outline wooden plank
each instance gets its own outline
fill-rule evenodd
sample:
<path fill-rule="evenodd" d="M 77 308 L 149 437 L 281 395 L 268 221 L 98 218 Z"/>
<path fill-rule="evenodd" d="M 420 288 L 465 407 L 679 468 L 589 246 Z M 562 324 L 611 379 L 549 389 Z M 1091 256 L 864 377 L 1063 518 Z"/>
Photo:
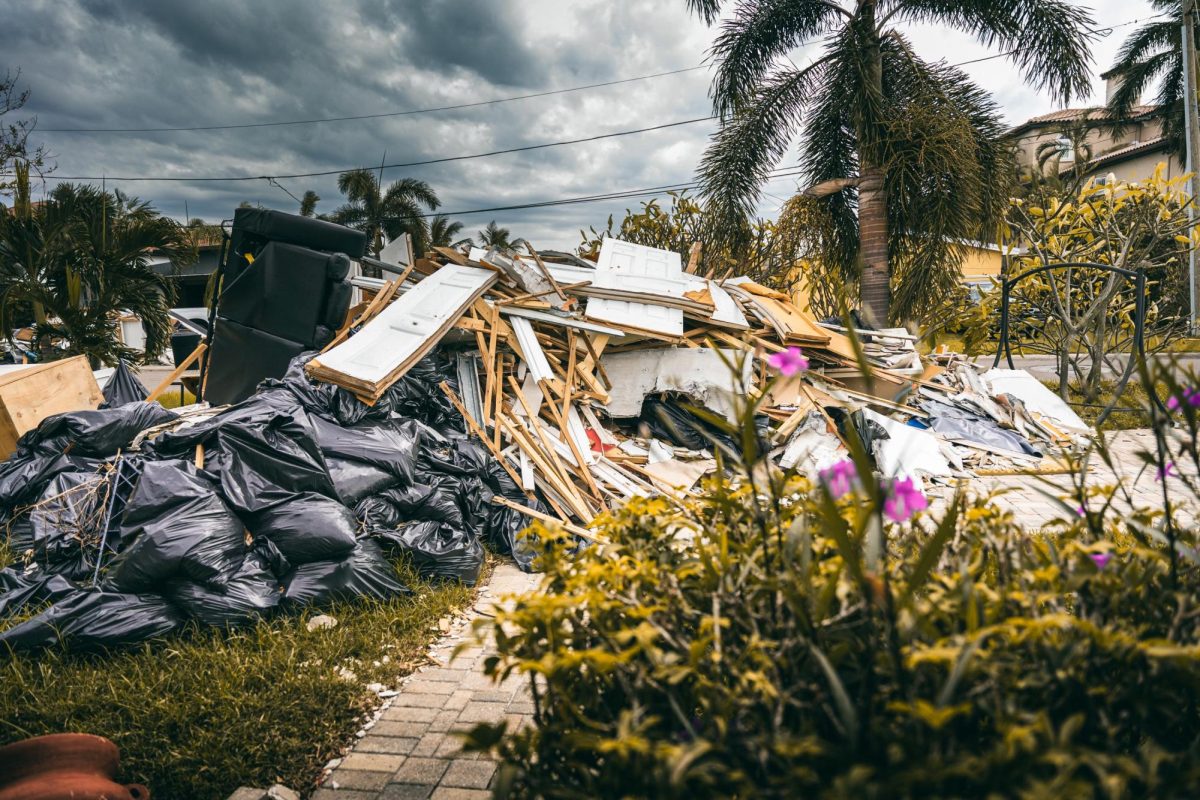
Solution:
<path fill-rule="evenodd" d="M 145 402 L 154 402 L 160 394 L 168 388 L 195 362 L 202 356 L 207 349 L 207 343 L 201 342 L 194 351 L 151 391 Z"/>
<path fill-rule="evenodd" d="M 689 254 L 689 259 L 684 271 L 689 274 L 695 274 L 700 262 L 701 252 L 701 242 L 694 242 L 691 246 Z"/>
<path fill-rule="evenodd" d="M 520 477 L 512 468 L 508 461 L 499 450 L 494 448 L 491 441 L 470 414 L 457 396 L 444 380 L 439 387 L 462 416 L 471 432 L 485 445 L 519 487 L 522 483 Z"/>
<path fill-rule="evenodd" d="M 32 367 L 10 371 L 0 389 L 0 406 L 3 410 L 0 420 L 0 454 L 6 457 L 12 453 L 20 436 L 36 427 L 45 418 L 59 413 L 83 410 L 95 410 L 104 399 L 85 356 L 77 356 Z"/>

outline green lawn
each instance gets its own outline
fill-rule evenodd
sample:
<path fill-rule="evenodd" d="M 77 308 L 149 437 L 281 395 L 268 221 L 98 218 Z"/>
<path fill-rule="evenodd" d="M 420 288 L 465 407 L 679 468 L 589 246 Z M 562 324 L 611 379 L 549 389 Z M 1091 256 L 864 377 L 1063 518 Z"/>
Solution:
<path fill-rule="evenodd" d="M 439 635 L 438 621 L 469 605 L 474 590 L 451 584 L 431 585 L 419 581 L 408 567 L 399 565 L 407 583 L 416 590 L 415 596 L 382 603 L 343 604 L 324 611 L 340 621 L 335 628 L 308 632 L 304 624 L 316 611 L 299 616 L 281 616 L 238 631 L 196 630 L 108 655 L 78 656 L 55 651 L 32 655 L 0 655 L 0 744 L 39 734 L 74 731 L 103 735 L 115 741 L 122 751 L 121 779 L 146 784 L 157 798 L 208 800 L 223 798 L 240 785 L 267 786 L 278 781 L 308 794 L 323 764 L 351 740 L 363 717 L 379 700 L 364 686 L 375 681 L 389 687 L 420 664 L 427 645 Z"/>

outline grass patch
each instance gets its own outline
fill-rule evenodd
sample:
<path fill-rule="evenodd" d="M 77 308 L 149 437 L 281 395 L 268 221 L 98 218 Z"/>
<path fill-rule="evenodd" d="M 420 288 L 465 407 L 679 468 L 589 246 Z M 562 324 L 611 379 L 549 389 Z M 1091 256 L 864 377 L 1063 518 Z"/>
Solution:
<path fill-rule="evenodd" d="M 399 570 L 416 595 L 387 602 L 343 604 L 323 610 L 340 621 L 335 628 L 308 632 L 304 623 L 320 611 L 277 617 L 237 631 L 194 629 L 129 650 L 103 655 L 73 655 L 57 649 L 37 654 L 0 654 L 0 744 L 51 732 L 86 732 L 109 737 L 122 749 L 121 779 L 146 784 L 156 796 L 181 800 L 224 798 L 240 785 L 267 786 L 277 781 L 309 794 L 321 767 L 348 743 L 364 715 L 377 704 L 377 697 L 363 687 L 370 682 L 392 685 L 420 665 L 427 645 L 439 635 L 438 620 L 467 606 L 475 592 L 457 584 L 432 585 L 418 580 L 406 565 Z"/>
<path fill-rule="evenodd" d="M 193 404 L 197 402 L 196 398 L 191 392 L 184 389 L 182 402 L 180 398 L 180 392 L 176 387 L 171 387 L 166 390 L 157 398 L 157 402 L 165 408 L 171 409 Z"/>
<path fill-rule="evenodd" d="M 1146 388 L 1136 375 L 1130 379 L 1117 401 L 1115 409 L 1098 429 L 1106 431 L 1123 430 L 1149 427 L 1151 423 L 1150 416 L 1146 409 L 1150 401 Z M 1076 384 L 1068 384 L 1068 402 L 1084 421 L 1094 426 L 1100 414 L 1107 405 L 1113 401 L 1114 393 L 1117 383 L 1113 381 L 1103 381 L 1101 387 L 1101 393 L 1098 399 L 1088 402 Z M 1042 382 L 1057 395 L 1058 387 L 1057 380 Z M 1159 384 L 1159 396 L 1165 398 L 1167 393 L 1167 386 Z"/>

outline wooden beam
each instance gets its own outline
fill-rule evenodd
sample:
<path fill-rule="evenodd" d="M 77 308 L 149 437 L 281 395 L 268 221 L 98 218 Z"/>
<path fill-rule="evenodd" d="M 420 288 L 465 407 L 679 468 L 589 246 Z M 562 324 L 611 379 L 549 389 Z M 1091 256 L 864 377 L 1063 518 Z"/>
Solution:
<path fill-rule="evenodd" d="M 194 363 L 204 354 L 207 349 L 207 343 L 201 342 L 194 351 L 175 368 L 146 398 L 146 402 L 154 402 L 160 394 L 168 388 Z"/>

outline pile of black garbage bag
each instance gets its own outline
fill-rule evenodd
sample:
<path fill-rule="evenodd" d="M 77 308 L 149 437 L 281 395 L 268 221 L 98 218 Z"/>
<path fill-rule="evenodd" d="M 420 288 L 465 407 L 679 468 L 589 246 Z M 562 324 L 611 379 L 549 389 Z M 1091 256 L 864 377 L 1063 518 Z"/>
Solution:
<path fill-rule="evenodd" d="M 354 598 L 384 599 L 412 592 L 399 579 L 388 555 L 408 554 L 421 576 L 476 583 L 484 560 L 484 541 L 528 571 L 536 555 L 531 542 L 517 536 L 528 522 L 520 512 L 490 502 L 496 494 L 543 511 L 543 503 L 530 501 L 486 449 L 466 436 L 462 419 L 437 384 L 456 385 L 452 363 L 436 352 L 420 362 L 371 407 L 339 387 L 309 381 L 302 368 L 313 352 L 296 357 L 283 379 L 263 381 L 256 395 L 200 423 L 176 426 L 128 450 L 142 430 L 177 420 L 177 414 L 146 402 L 53 416 L 19 440 L 17 452 L 0 466 L 0 504 L 11 550 L 23 558 L 0 573 L 0 622 L 25 609 L 49 603 L 40 613 L 0 632 L 0 643 L 21 650 L 65 642 L 76 650 L 133 643 L 170 632 L 190 620 L 217 627 L 243 624 L 265 615 Z"/>

